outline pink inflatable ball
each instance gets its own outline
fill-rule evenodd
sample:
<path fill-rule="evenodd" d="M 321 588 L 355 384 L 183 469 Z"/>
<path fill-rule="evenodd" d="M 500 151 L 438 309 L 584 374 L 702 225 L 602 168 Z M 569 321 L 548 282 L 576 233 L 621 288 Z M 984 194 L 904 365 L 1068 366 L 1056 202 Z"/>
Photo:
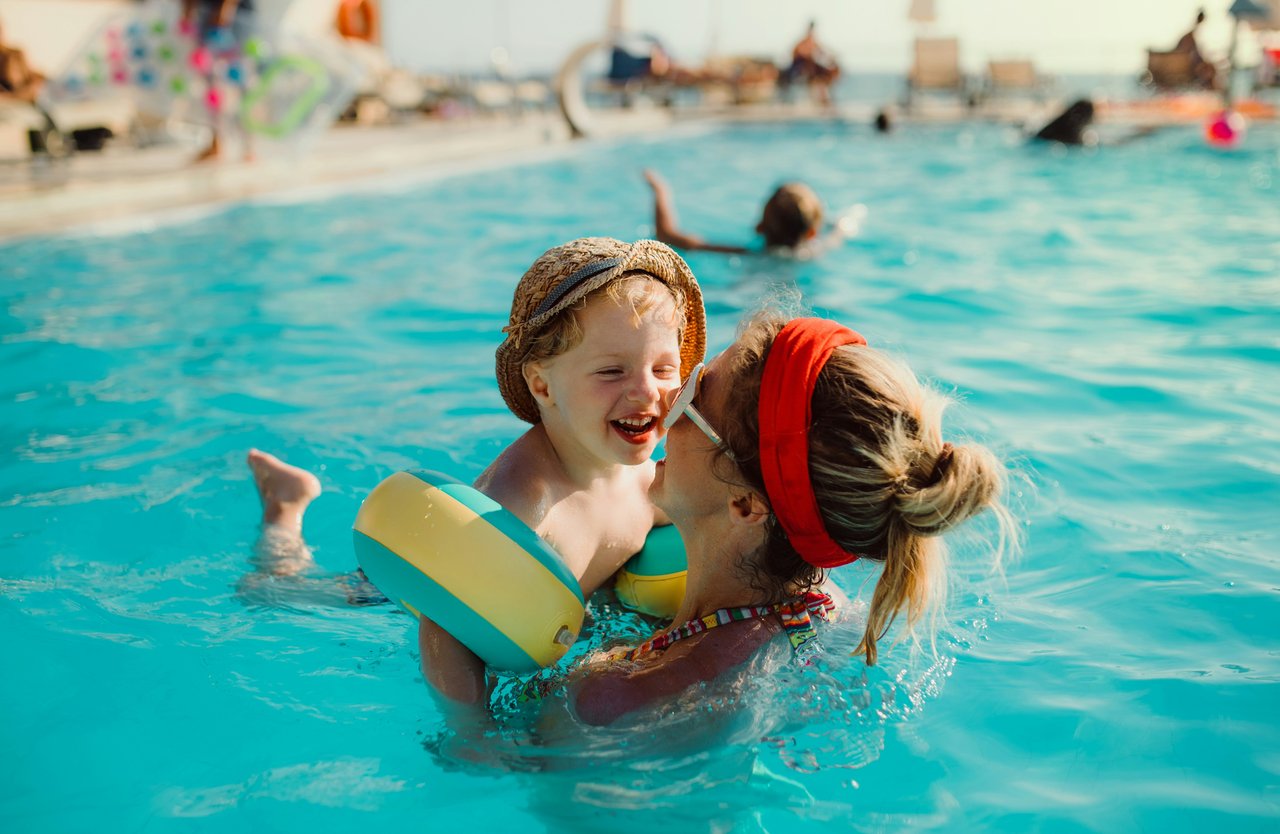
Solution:
<path fill-rule="evenodd" d="M 206 92 L 205 99 L 206 106 L 211 112 L 216 113 L 221 110 L 223 102 L 222 96 L 219 90 L 215 89 L 210 89 Z"/>
<path fill-rule="evenodd" d="M 1238 144 L 1244 137 L 1246 130 L 1246 123 L 1244 118 L 1239 112 L 1224 110 L 1214 115 L 1206 126 L 1206 141 L 1211 145 L 1217 147 L 1232 147 Z"/>
<path fill-rule="evenodd" d="M 193 22 L 187 19 L 181 19 L 178 24 L 178 30 L 181 35 L 188 36 L 193 36 L 195 32 L 195 28 Z"/>
<path fill-rule="evenodd" d="M 117 69 L 112 72 L 111 79 L 118 84 L 126 84 L 128 81 L 128 73 L 122 69 Z"/>
<path fill-rule="evenodd" d="M 209 51 L 202 47 L 193 51 L 190 57 L 191 66 L 199 72 L 204 73 L 208 73 L 212 66 L 212 57 Z"/>
<path fill-rule="evenodd" d="M 120 32 L 115 29 L 108 29 L 106 33 L 106 37 L 108 41 L 114 43 L 120 40 Z"/>

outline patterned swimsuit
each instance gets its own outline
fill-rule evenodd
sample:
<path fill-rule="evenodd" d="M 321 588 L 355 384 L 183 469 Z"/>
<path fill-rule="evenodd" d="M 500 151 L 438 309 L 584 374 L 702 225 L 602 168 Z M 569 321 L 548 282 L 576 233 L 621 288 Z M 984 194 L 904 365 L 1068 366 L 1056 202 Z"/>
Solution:
<path fill-rule="evenodd" d="M 660 634 L 632 649 L 616 649 L 606 655 L 607 659 L 633 661 L 651 653 L 663 650 L 678 641 L 731 622 L 762 618 L 777 613 L 796 655 L 806 661 L 818 649 L 817 636 L 810 613 L 826 621 L 835 607 L 831 597 L 823 593 L 811 591 L 802 596 L 772 605 L 724 608 L 703 617 L 694 619 Z"/>
<path fill-rule="evenodd" d="M 607 661 L 634 661 L 647 655 L 662 651 L 678 641 L 732 622 L 764 618 L 774 614 L 778 615 L 798 662 L 807 665 L 821 648 L 811 615 L 827 621 L 835 607 L 833 599 L 825 593 L 810 591 L 802 595 L 780 603 L 769 605 L 729 608 L 723 608 L 703 617 L 694 619 L 659 634 L 636 647 L 615 649 L 604 655 Z M 517 697 L 519 703 L 541 700 L 558 686 L 561 681 L 557 678 L 533 677 L 525 683 Z"/>

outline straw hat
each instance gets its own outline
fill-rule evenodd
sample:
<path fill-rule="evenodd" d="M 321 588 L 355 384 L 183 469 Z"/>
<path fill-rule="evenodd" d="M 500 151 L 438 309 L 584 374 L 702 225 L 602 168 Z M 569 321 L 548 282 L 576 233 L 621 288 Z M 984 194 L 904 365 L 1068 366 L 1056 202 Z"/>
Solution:
<path fill-rule="evenodd" d="M 703 359 L 706 347 L 705 316 L 701 292 L 694 276 L 685 261 L 666 244 L 646 239 L 630 245 L 614 238 L 579 238 L 549 250 L 536 260 L 521 279 L 514 293 L 509 323 L 504 331 L 508 336 L 496 351 L 496 375 L 501 394 L 512 412 L 521 419 L 536 424 L 542 419 L 522 373 L 521 360 L 529 342 L 553 317 L 594 290 L 631 271 L 643 271 L 684 293 L 686 322 L 680 347 L 682 380 Z"/>

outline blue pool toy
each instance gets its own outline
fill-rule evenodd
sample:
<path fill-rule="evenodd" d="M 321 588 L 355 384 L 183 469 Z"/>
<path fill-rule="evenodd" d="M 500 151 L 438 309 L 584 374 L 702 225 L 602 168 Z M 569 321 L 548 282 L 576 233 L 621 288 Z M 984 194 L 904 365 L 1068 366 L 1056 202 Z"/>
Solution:
<path fill-rule="evenodd" d="M 559 555 L 518 518 L 483 493 L 442 473 L 414 469 L 389 476 L 373 490 L 358 511 L 353 533 L 358 562 L 378 590 L 416 616 L 425 615 L 466 645 L 492 668 L 517 672 L 532 671 L 560 660 L 579 634 L 585 607 L 580 586 Z"/>

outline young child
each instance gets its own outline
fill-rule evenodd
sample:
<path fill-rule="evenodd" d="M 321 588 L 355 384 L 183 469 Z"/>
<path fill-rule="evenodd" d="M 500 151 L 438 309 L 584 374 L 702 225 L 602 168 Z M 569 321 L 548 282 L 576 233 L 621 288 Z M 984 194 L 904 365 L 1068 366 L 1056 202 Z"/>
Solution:
<path fill-rule="evenodd" d="M 792 182 L 780 185 L 765 203 L 755 231 L 763 237 L 766 251 L 806 258 L 815 256 L 856 235 L 866 211 L 864 206 L 857 205 L 842 215 L 824 232 L 825 211 L 821 201 L 813 190 L 804 183 Z M 655 238 L 683 250 L 716 252 L 730 254 L 745 254 L 756 251 L 744 246 L 709 242 L 701 237 L 679 230 L 669 186 L 656 172 L 646 169 L 643 174 L 654 194 Z"/>
<path fill-rule="evenodd" d="M 646 496 L 656 468 L 650 457 L 662 435 L 661 419 L 667 400 L 705 353 L 705 320 L 700 289 L 687 265 L 671 248 L 654 240 L 629 244 L 606 238 L 582 238 L 547 251 L 529 268 L 516 287 L 505 340 L 495 354 L 499 391 L 514 414 L 533 425 L 484 470 L 473 484 L 525 522 L 564 558 L 587 598 L 642 546 L 653 525 L 668 523 Z M 262 496 L 265 552 L 275 554 L 262 568 L 277 575 L 296 573 L 309 565 L 305 547 L 279 546 L 292 540 L 301 541 L 301 522 L 307 505 L 319 492 L 319 482 L 308 473 L 254 449 L 248 457 Z M 487 697 L 483 662 L 424 617 L 419 628 L 424 670 L 430 683 L 450 700 L 475 703 Z"/>
<path fill-rule="evenodd" d="M 587 598 L 639 550 L 653 525 L 670 523 L 647 498 L 656 467 L 650 457 L 663 432 L 661 421 L 667 401 L 705 353 L 705 320 L 700 289 L 687 265 L 672 249 L 654 240 L 627 244 L 607 238 L 585 238 L 551 249 L 534 262 L 515 289 L 506 339 L 496 352 L 496 374 L 501 393 L 513 414 L 534 425 L 481 473 L 474 485 L 528 524 L 565 559 Z M 447 701 L 483 705 L 489 694 L 483 661 L 426 617 L 420 619 L 419 641 L 424 677 Z"/>

